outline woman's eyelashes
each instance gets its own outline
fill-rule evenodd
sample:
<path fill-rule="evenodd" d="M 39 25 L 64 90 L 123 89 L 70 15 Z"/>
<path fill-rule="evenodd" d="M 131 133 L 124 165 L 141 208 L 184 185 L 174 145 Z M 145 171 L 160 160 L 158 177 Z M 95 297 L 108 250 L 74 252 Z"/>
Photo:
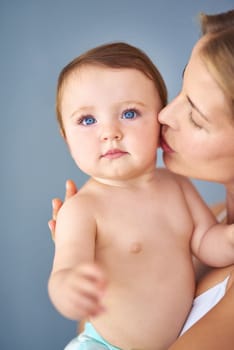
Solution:
<path fill-rule="evenodd" d="M 189 119 L 193 126 L 199 129 L 203 129 L 201 128 L 203 127 L 194 120 L 192 110 L 189 114 Z"/>

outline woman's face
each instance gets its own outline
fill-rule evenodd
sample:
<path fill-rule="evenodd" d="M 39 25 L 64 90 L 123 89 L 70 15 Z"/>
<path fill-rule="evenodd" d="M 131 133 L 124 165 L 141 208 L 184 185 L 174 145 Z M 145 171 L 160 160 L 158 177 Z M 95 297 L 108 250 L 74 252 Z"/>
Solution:
<path fill-rule="evenodd" d="M 159 115 L 159 120 L 162 125 L 161 140 L 161 146 L 163 150 L 163 158 L 166 166 L 172 171 L 187 176 L 226 184 L 234 180 L 234 121 L 230 102 L 212 76 L 209 72 L 199 55 L 199 51 L 201 46 L 206 39 L 202 38 L 195 46 L 187 66 L 184 73 L 182 89 L 178 96 L 161 111 Z"/>

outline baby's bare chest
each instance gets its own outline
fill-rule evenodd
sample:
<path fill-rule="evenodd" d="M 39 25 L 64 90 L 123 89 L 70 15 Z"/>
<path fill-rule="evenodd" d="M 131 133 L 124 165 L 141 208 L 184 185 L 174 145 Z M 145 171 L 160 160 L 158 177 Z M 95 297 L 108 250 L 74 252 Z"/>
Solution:
<path fill-rule="evenodd" d="M 193 225 L 190 214 L 182 197 L 177 197 L 177 201 L 173 199 L 165 201 L 159 196 L 138 196 L 130 195 L 124 197 L 118 196 L 99 206 L 97 214 L 97 231 L 98 242 L 103 246 L 114 246 L 116 250 L 118 246 L 126 251 L 134 253 L 142 253 L 152 249 L 172 249 L 178 244 L 188 244 L 192 233 Z"/>

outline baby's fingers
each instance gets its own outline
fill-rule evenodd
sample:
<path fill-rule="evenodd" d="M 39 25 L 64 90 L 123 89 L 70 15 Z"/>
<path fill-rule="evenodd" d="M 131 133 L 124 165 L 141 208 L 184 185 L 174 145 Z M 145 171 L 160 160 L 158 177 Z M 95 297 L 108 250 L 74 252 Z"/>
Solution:
<path fill-rule="evenodd" d="M 85 318 L 91 316 L 95 316 L 105 311 L 105 308 L 101 301 L 97 298 L 89 294 L 85 294 L 81 293 L 78 300 L 75 300 L 75 294 L 73 300 L 71 300 L 72 304 L 73 304 L 75 309 L 77 310 L 79 314 L 79 318 Z"/>
<path fill-rule="evenodd" d="M 104 289 L 100 283 L 98 279 L 95 278 L 91 272 L 91 269 L 88 268 L 81 272 L 78 268 L 77 271 L 73 271 L 73 277 L 69 280 L 67 297 L 66 299 L 66 303 L 69 310 L 72 310 L 73 317 L 76 319 L 84 318 L 97 315 L 105 310 L 103 303 L 103 297 Z"/>
<path fill-rule="evenodd" d="M 82 277 L 88 281 L 92 282 L 95 287 L 100 289 L 104 290 L 107 284 L 107 279 L 105 274 L 103 270 L 96 264 L 85 264 L 87 265 L 83 265 L 79 270 L 79 273 L 81 277 Z"/>

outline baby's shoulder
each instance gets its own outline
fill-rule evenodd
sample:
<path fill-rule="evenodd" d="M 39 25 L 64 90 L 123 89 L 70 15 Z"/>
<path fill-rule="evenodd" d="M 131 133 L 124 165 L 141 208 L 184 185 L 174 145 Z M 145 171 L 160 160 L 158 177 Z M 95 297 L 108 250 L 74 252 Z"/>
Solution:
<path fill-rule="evenodd" d="M 79 213 L 86 210 L 86 208 L 87 208 L 91 209 L 95 202 L 95 195 L 89 190 L 89 186 L 84 185 L 84 186 L 79 189 L 78 192 L 71 197 L 65 200 L 60 210 L 62 213 L 62 211 L 67 212 L 75 212 L 79 211 Z"/>
<path fill-rule="evenodd" d="M 181 175 L 173 173 L 169 170 L 165 168 L 157 168 L 157 173 L 161 181 L 163 181 L 180 186 L 182 186 L 186 183 L 190 181 L 185 177 Z"/>
<path fill-rule="evenodd" d="M 162 191 L 165 191 L 166 188 L 168 193 L 170 190 L 170 194 L 174 196 L 174 199 L 183 198 L 187 200 L 189 199 L 187 198 L 193 198 L 194 200 L 198 197 L 198 193 L 190 179 L 181 175 L 173 173 L 167 169 L 161 168 L 159 168 L 158 171 L 159 181 L 161 188 Z"/>

